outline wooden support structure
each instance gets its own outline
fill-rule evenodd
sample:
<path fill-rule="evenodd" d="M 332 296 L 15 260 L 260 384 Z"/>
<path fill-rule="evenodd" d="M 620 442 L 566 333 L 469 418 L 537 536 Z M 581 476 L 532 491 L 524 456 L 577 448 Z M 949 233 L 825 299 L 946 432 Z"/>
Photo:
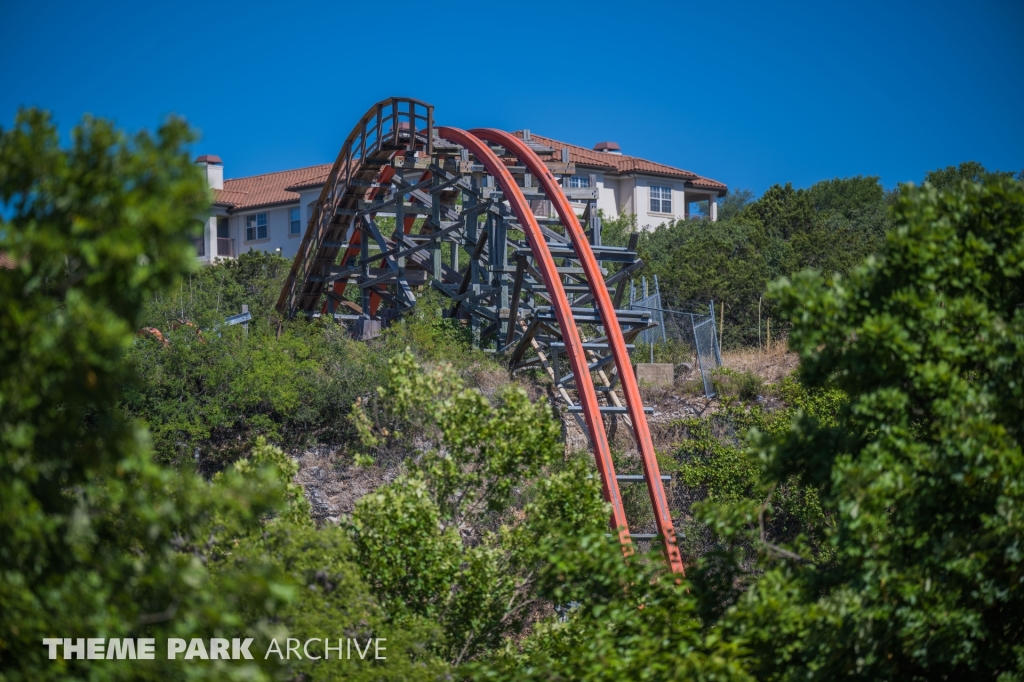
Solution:
<path fill-rule="evenodd" d="M 540 366 L 552 381 L 559 396 L 588 437 L 625 554 L 633 551 L 605 428 L 607 419 L 622 419 L 629 428 L 640 451 L 657 526 L 671 570 L 682 574 L 683 568 L 642 404 L 627 354 L 634 337 L 652 324 L 648 313 L 620 309 L 626 282 L 642 265 L 636 253 L 636 234 L 625 247 L 603 245 L 593 176 L 588 189 L 569 189 L 569 178 L 577 171 L 567 156 L 500 131 L 486 129 L 467 131 L 434 126 L 433 106 L 410 98 L 391 98 L 371 107 L 346 139 L 317 202 L 277 306 L 284 316 L 356 313 L 356 335 L 367 339 L 417 304 L 416 288 L 428 284 L 451 302 L 443 314 L 469 327 L 475 345 L 504 359 L 511 371 Z M 597 328 L 599 338 L 587 342 L 583 329 Z M 384 217 L 395 220 L 392 235 L 382 229 Z M 577 216 L 572 202 L 583 201 L 582 216 Z M 559 361 L 563 354 L 570 360 L 566 368 Z"/>

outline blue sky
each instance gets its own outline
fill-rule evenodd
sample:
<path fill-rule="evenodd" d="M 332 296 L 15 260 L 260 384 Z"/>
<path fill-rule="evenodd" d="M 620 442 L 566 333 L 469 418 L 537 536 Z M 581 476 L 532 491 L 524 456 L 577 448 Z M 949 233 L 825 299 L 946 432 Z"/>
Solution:
<path fill-rule="evenodd" d="M 19 104 L 50 108 L 64 131 L 86 112 L 115 119 L 124 129 L 153 128 L 170 112 L 185 116 L 203 135 L 194 152 L 221 155 L 229 178 L 332 161 L 355 121 L 372 103 L 392 95 L 414 96 L 435 105 L 435 121 L 462 127 L 529 128 L 536 133 L 587 146 L 606 138 L 619 142 L 626 153 L 684 168 L 759 193 L 775 182 L 807 186 L 820 179 L 861 174 L 879 175 L 887 187 L 906 180 L 919 181 L 927 170 L 974 158 L 992 169 L 1019 170 L 1024 163 L 1024 2 L 696 3 L 580 2 L 306 3 L 222 2 L 97 3 L 0 0 L 0 126 L 9 127 Z"/>

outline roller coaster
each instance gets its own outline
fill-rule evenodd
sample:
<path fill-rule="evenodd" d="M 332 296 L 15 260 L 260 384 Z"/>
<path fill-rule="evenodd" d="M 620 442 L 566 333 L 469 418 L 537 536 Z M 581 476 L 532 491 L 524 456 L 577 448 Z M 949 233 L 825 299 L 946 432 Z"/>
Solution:
<path fill-rule="evenodd" d="M 671 572 L 684 571 L 661 474 L 629 354 L 635 337 L 653 325 L 649 313 L 620 308 L 627 280 L 642 264 L 636 253 L 635 235 L 626 247 L 603 246 L 594 188 L 572 189 L 568 180 L 576 171 L 567 156 L 523 137 L 492 129 L 465 130 L 435 125 L 432 105 L 410 98 L 389 98 L 371 107 L 346 138 L 314 209 L 277 306 L 284 316 L 331 316 L 353 320 L 358 338 L 369 338 L 417 304 L 416 291 L 426 285 L 440 292 L 447 300 L 444 315 L 469 326 L 475 346 L 494 353 L 512 369 L 542 368 L 554 383 L 560 397 L 588 437 L 611 516 L 610 522 L 626 555 L 632 554 L 634 540 L 660 538 Z M 643 464 L 643 476 L 616 475 L 605 422 L 613 415 L 629 425 Z M 619 482 L 646 482 L 658 534 L 630 535 Z M 380 227 L 379 213 L 394 217 L 394 229 Z M 585 205 L 581 218 L 572 203 Z"/>

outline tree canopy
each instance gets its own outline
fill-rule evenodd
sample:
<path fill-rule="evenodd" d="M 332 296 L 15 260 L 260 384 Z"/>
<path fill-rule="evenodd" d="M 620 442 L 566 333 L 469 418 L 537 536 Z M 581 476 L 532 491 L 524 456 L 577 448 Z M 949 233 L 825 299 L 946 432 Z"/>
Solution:
<path fill-rule="evenodd" d="M 0 678 L 15 681 L 87 679 L 265 679 L 295 676 L 294 666 L 273 661 L 142 661 L 49 659 L 42 638 L 209 637 L 252 637 L 265 646 L 270 637 L 307 633 L 328 623 L 353 633 L 380 632 L 382 614 L 348 556 L 348 537 L 341 529 L 315 530 L 301 488 L 291 482 L 296 465 L 279 450 L 258 439 L 244 457 L 208 481 L 189 468 L 167 468 L 152 461 L 150 435 L 121 409 L 125 388 L 140 384 L 132 363 L 125 361 L 150 298 L 177 284 L 196 264 L 189 233 L 194 214 L 207 206 L 205 185 L 183 149 L 192 136 L 183 122 L 172 119 L 153 136 L 142 133 L 129 140 L 105 121 L 88 119 L 72 134 L 72 148 L 61 150 L 55 129 L 45 114 L 30 109 L 19 114 L 15 128 L 0 133 L 0 248 L 15 265 L 0 272 L 0 471 Z M 335 672 L 345 678 L 401 679 L 433 669 L 435 657 L 406 653 L 430 634 L 409 628 L 392 636 L 386 670 L 359 662 Z"/>

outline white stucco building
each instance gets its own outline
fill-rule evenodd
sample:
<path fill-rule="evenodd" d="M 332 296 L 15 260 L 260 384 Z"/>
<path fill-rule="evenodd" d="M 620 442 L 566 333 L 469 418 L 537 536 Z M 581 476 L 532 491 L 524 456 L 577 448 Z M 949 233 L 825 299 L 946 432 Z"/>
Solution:
<path fill-rule="evenodd" d="M 203 238 L 196 243 L 200 259 L 208 262 L 216 258 L 231 258 L 251 249 L 276 252 L 287 258 L 294 257 L 317 199 L 331 169 L 331 163 L 235 179 L 225 180 L 223 160 L 213 155 L 202 155 L 195 162 L 203 168 L 215 196 L 213 213 L 206 221 Z M 728 193 L 725 184 L 685 170 L 622 154 L 616 142 L 601 142 L 590 149 L 539 136 L 525 130 L 513 133 L 536 146 L 553 149 L 557 158 L 566 158 L 575 164 L 576 174 L 569 179 L 570 189 L 597 188 L 597 207 L 610 219 L 625 214 L 636 214 L 638 226 L 649 229 L 670 220 L 691 218 L 691 204 L 708 201 L 710 221 L 717 218 L 716 199 Z"/>
<path fill-rule="evenodd" d="M 554 149 L 558 153 L 568 149 L 568 160 L 576 165 L 576 173 L 570 180 L 570 188 L 594 187 L 598 189 L 597 207 L 609 218 L 615 218 L 623 214 L 636 214 L 638 227 L 649 229 L 673 219 L 686 219 L 691 217 L 691 205 L 698 202 L 709 201 L 709 219 L 717 220 L 717 198 L 725 196 L 728 188 L 723 183 L 700 176 L 693 172 L 622 154 L 620 147 L 614 142 L 600 142 L 589 149 L 540 136 L 525 130 L 513 133 L 537 146 Z"/>
<path fill-rule="evenodd" d="M 220 158 L 213 155 L 202 155 L 196 159 L 196 164 L 203 168 L 214 194 L 213 212 L 206 222 L 203 239 L 197 245 L 200 259 L 208 261 L 215 257 L 232 258 L 249 249 L 276 252 L 291 259 L 296 253 L 310 216 L 311 206 L 318 198 L 332 164 L 327 164 L 236 179 L 223 180 L 224 167 Z"/>

